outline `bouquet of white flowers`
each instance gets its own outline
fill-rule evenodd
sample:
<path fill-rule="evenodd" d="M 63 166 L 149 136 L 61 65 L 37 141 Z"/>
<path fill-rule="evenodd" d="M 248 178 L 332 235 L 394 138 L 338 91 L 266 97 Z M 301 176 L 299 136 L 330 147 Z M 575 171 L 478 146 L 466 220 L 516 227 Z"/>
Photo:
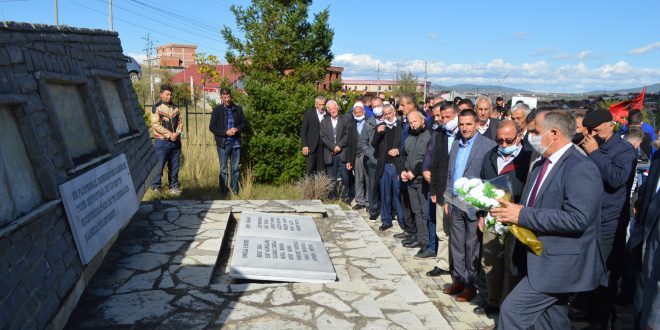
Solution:
<path fill-rule="evenodd" d="M 510 232 L 521 242 L 531 248 L 534 253 L 540 255 L 543 249 L 542 244 L 531 230 L 515 225 L 508 225 L 497 221 L 489 212 L 491 208 L 500 206 L 498 199 L 512 201 L 512 194 L 505 187 L 509 187 L 508 182 L 502 175 L 490 181 L 484 181 L 477 179 L 460 178 L 454 182 L 454 188 L 458 194 L 459 198 L 469 205 L 480 211 L 487 212 L 484 222 L 486 229 L 499 237 L 504 235 Z"/>

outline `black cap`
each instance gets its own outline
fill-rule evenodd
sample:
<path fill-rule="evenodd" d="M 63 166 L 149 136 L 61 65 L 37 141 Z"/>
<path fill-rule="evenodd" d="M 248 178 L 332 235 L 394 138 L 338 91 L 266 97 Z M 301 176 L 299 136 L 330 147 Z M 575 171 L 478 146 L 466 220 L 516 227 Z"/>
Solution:
<path fill-rule="evenodd" d="M 583 120 L 582 125 L 587 128 L 593 128 L 598 126 L 603 123 L 612 121 L 613 117 L 611 113 L 607 110 L 596 110 L 589 112 L 585 115 Z"/>

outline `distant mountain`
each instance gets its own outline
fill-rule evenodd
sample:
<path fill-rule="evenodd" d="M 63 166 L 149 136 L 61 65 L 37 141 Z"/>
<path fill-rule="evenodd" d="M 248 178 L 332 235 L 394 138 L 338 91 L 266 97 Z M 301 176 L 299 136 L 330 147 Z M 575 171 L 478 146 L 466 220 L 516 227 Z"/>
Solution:
<path fill-rule="evenodd" d="M 619 93 L 623 94 L 632 93 L 639 93 L 643 90 L 643 86 L 639 87 L 626 89 L 612 90 L 599 90 L 587 92 L 584 94 L 606 94 Z M 650 85 L 646 86 L 646 93 L 659 93 L 660 91 L 660 83 Z"/>
<path fill-rule="evenodd" d="M 525 93 L 534 93 L 527 90 L 507 87 L 503 86 L 489 85 L 465 84 L 457 84 L 459 85 L 446 86 L 436 85 L 432 85 L 431 89 L 436 90 L 453 90 L 459 92 L 466 92 L 473 93 L 477 92 L 487 94 L 496 94 L 500 93 L 502 94 Z"/>

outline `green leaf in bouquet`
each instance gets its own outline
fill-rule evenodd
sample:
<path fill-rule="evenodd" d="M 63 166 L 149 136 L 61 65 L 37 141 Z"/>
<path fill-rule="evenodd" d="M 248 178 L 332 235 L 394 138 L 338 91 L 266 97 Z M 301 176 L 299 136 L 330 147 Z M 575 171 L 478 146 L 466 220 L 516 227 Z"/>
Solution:
<path fill-rule="evenodd" d="M 478 199 L 473 197 L 465 197 L 465 202 L 466 202 L 478 209 L 486 209 L 487 207 L 488 206 Z"/>
<path fill-rule="evenodd" d="M 489 182 L 485 182 L 483 192 L 484 192 L 484 196 L 492 199 L 496 199 L 497 197 L 496 188 Z"/>

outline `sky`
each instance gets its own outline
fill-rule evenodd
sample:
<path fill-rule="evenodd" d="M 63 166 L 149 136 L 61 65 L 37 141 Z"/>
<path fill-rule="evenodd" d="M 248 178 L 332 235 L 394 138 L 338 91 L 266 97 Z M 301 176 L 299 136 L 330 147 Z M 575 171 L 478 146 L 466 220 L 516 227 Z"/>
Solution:
<path fill-rule="evenodd" d="M 427 1 L 317 0 L 310 6 L 310 17 L 327 7 L 330 12 L 330 26 L 335 32 L 332 49 L 334 56 L 333 64 L 344 67 L 343 79 L 394 79 L 398 71 L 412 71 L 421 81 L 426 78 L 434 84 L 446 86 L 457 84 L 488 84 L 519 88 L 540 92 L 579 92 L 639 87 L 660 82 L 660 0 L 622 1 L 571 0 L 535 1 Z M 236 31 L 235 18 L 229 9 L 231 5 L 248 6 L 250 1 L 200 0 L 175 1 L 171 0 L 113 0 L 114 30 L 118 32 L 125 54 L 141 59 L 145 57 L 145 38 L 149 33 L 156 46 L 172 43 L 197 44 L 199 52 L 217 55 L 224 60 L 226 46 L 219 31 L 225 25 Z M 59 24 L 77 27 L 109 29 L 108 0 L 58 0 Z M 0 0 L 0 20 L 55 24 L 54 0 Z"/>

